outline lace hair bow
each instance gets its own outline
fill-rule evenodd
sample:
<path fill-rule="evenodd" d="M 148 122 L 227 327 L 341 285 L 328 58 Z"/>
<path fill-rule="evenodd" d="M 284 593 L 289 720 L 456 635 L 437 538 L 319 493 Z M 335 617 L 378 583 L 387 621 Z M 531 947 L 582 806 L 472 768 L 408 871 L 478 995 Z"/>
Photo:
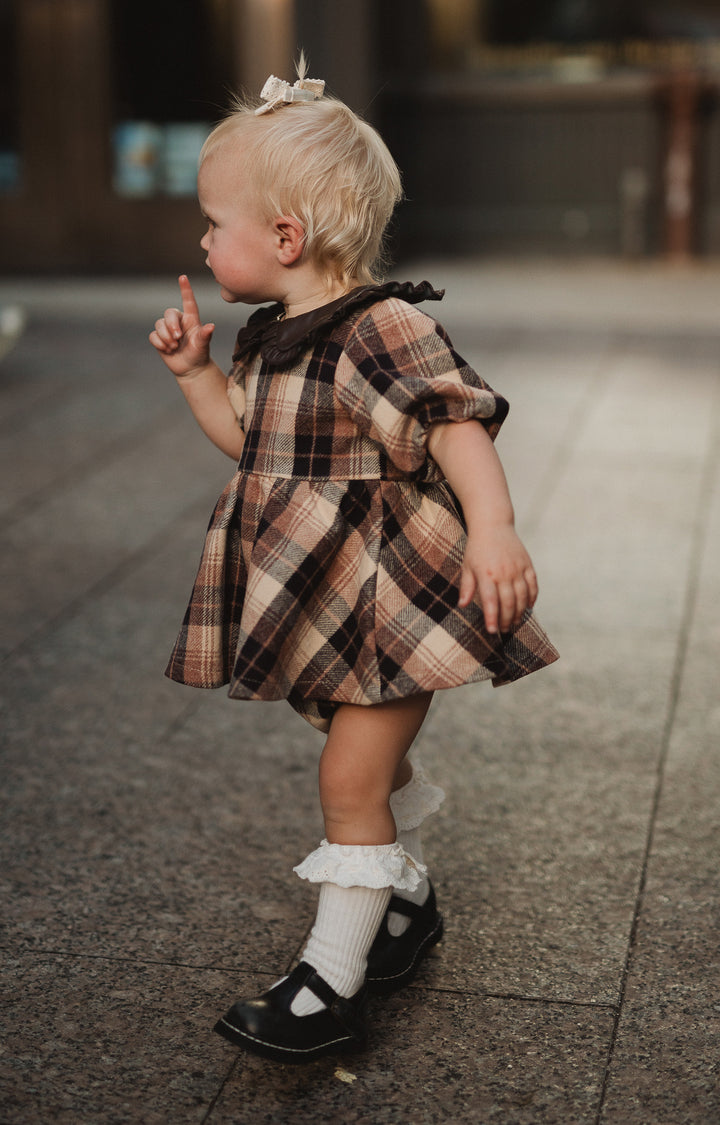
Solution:
<path fill-rule="evenodd" d="M 297 102 L 308 102 L 322 98 L 325 85 L 323 80 L 300 78 L 292 86 L 286 81 L 271 75 L 265 83 L 259 96 L 266 104 L 255 110 L 255 115 L 261 115 L 271 111 L 282 105 Z"/>

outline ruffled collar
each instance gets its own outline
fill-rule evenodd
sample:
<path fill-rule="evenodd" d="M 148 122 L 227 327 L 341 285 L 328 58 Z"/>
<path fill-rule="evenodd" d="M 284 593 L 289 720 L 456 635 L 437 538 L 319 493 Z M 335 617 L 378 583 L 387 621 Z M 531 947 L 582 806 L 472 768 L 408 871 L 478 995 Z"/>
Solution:
<path fill-rule="evenodd" d="M 428 300 L 441 300 L 445 290 L 437 291 L 426 280 L 416 286 L 409 282 L 402 283 L 393 281 L 382 284 L 366 285 L 354 289 L 337 300 L 303 314 L 284 320 L 279 319 L 284 307 L 279 303 L 259 309 L 251 315 L 246 326 L 239 331 L 233 356 L 233 363 L 258 351 L 263 360 L 274 365 L 295 361 L 326 327 L 335 325 L 356 311 L 384 299 L 395 297 L 413 305 Z"/>

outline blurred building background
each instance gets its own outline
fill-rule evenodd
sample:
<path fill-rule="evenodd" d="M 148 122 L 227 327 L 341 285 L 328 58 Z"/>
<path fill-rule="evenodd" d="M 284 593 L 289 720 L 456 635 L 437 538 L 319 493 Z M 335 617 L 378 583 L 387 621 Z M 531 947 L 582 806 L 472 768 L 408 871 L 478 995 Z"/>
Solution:
<path fill-rule="evenodd" d="M 398 215 L 394 235 L 398 254 L 597 254 L 615 256 L 707 256 L 720 254 L 720 0 L 182 0 L 0 0 L 0 239 L 4 272 L 185 270 L 203 229 L 194 196 L 196 158 L 202 140 L 238 87 L 256 93 L 270 72 L 292 79 L 291 62 L 302 45 L 310 59 L 312 76 L 325 77 L 330 89 L 381 128 L 404 173 L 407 198 Z"/>

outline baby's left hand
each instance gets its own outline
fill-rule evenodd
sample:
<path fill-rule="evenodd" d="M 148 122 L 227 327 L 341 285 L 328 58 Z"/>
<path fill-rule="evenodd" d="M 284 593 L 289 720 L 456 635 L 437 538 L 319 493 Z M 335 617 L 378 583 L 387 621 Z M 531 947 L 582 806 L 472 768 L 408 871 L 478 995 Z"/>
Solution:
<path fill-rule="evenodd" d="M 526 609 L 533 606 L 538 596 L 538 583 L 531 559 L 511 524 L 502 524 L 469 533 L 463 560 L 458 606 L 465 607 L 475 600 L 482 606 L 488 633 L 506 632 L 513 625 L 517 625 Z"/>

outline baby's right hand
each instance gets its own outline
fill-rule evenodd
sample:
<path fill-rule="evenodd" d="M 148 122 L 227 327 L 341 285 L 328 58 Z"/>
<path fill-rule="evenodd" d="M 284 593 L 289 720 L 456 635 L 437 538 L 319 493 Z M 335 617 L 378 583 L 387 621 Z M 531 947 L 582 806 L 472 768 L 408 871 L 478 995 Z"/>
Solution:
<path fill-rule="evenodd" d="M 183 274 L 179 279 L 182 304 L 182 310 L 169 307 L 157 322 L 148 339 L 156 349 L 171 372 L 179 378 L 189 375 L 207 366 L 210 361 L 210 341 L 215 327 L 213 323 L 201 324 L 197 303 L 189 279 Z"/>

